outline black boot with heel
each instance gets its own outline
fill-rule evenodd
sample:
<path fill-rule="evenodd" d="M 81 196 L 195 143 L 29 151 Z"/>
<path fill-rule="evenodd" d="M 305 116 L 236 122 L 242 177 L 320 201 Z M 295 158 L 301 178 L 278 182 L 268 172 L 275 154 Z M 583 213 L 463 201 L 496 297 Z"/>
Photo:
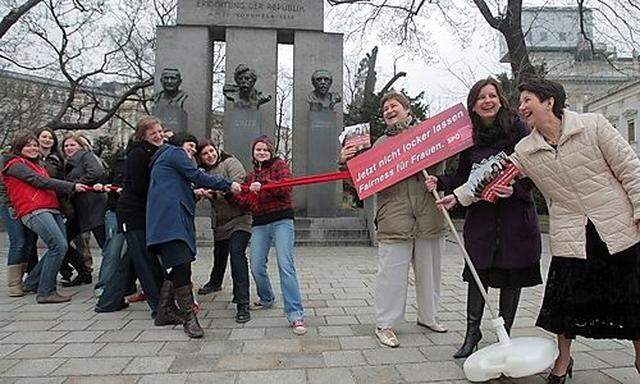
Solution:
<path fill-rule="evenodd" d="M 503 319 L 505 323 L 505 327 L 507 334 L 511 335 L 511 330 L 515 319 L 517 308 L 519 301 L 521 290 L 520 288 L 512 288 L 500 288 L 499 307 L 499 314 Z"/>
<path fill-rule="evenodd" d="M 467 326 L 465 338 L 463 344 L 453 356 L 455 358 L 465 358 L 472 354 L 477 348 L 477 346 L 482 337 L 480 327 L 484 309 L 484 300 L 474 281 L 468 284 L 467 309 Z"/>

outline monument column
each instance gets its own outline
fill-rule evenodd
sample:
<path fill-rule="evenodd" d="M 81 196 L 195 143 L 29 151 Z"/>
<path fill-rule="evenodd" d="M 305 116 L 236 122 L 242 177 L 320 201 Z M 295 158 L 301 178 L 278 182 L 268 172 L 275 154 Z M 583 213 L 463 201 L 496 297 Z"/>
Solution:
<path fill-rule="evenodd" d="M 174 68 L 180 71 L 182 78 L 182 87 L 190 94 L 184 104 L 184 108 L 188 115 L 188 131 L 199 137 L 210 137 L 209 120 L 212 100 L 213 52 L 213 44 L 208 27 L 188 26 L 162 26 L 157 28 L 157 42 L 155 68 L 154 87 L 155 92 L 159 92 L 161 88 L 160 77 L 164 68 Z"/>
<path fill-rule="evenodd" d="M 241 63 L 255 70 L 258 78 L 254 88 L 259 90 L 265 95 L 270 95 L 272 100 L 260 106 L 259 110 L 254 111 L 235 108 L 232 102 L 226 101 L 225 106 L 224 129 L 224 144 L 225 150 L 235 155 L 242 162 L 245 167 L 251 168 L 250 144 L 254 138 L 264 133 L 274 138 L 276 103 L 277 57 L 277 30 L 253 29 L 228 27 L 226 31 L 226 83 L 232 83 L 234 71 Z M 258 116 L 260 124 L 255 124 Z"/>
<path fill-rule="evenodd" d="M 343 71 L 342 67 L 343 47 L 343 35 L 308 31 L 296 31 L 294 49 L 293 155 L 295 175 L 306 175 L 336 171 L 339 149 L 338 136 L 342 129 L 343 113 L 343 103 L 337 103 L 331 111 L 311 111 L 307 97 L 314 91 L 311 79 L 314 72 L 323 69 L 331 73 L 333 81 L 330 91 L 335 94 L 342 94 L 343 86 Z M 328 217 L 337 215 L 341 200 L 342 182 L 332 182 L 327 184 L 294 188 L 294 195 L 297 210 L 311 217 Z"/>

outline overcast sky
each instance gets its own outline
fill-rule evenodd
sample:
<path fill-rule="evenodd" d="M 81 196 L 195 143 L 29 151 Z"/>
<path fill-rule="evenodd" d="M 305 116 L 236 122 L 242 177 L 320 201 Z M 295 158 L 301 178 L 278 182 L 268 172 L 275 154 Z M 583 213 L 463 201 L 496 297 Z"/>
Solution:
<path fill-rule="evenodd" d="M 378 80 L 377 85 L 378 90 L 393 76 L 394 70 L 407 72 L 408 76 L 394 84 L 395 89 L 406 88 L 412 97 L 425 90 L 425 98 L 431 105 L 431 113 L 436 113 L 455 103 L 464 102 L 470 85 L 477 80 L 492 74 L 508 71 L 510 66 L 499 63 L 498 34 L 488 26 L 474 6 L 470 5 L 469 23 L 475 29 L 469 40 L 465 39 L 465 48 L 449 25 L 438 16 L 438 12 L 430 12 L 433 16 L 428 22 L 424 20 L 422 25 L 429 36 L 429 46 L 433 54 L 428 57 L 422 57 L 416 53 L 407 52 L 393 43 L 382 43 L 374 33 L 368 38 L 363 40 L 359 38 L 345 39 L 344 53 L 346 63 L 356 63 L 377 45 L 379 49 L 377 65 Z M 329 32 L 347 33 L 350 29 L 332 22 L 331 7 L 327 6 L 328 13 L 324 28 Z"/>
<path fill-rule="evenodd" d="M 396 83 L 396 88 L 406 88 L 412 96 L 424 90 L 426 99 L 431 105 L 431 113 L 435 113 L 457 102 L 464 102 L 470 86 L 476 81 L 489 75 L 511 71 L 507 64 L 500 63 L 499 40 L 499 33 L 490 28 L 472 1 L 442 0 L 440 4 L 446 4 L 449 15 L 465 21 L 462 29 L 466 28 L 474 32 L 461 40 L 456 30 L 445 21 L 440 12 L 431 8 L 423 10 L 422 14 L 430 18 L 422 16 L 419 26 L 427 36 L 433 54 L 426 60 L 418 55 L 404 52 L 396 44 L 383 44 L 375 33 L 371 33 L 366 39 L 345 39 L 344 53 L 346 62 L 357 62 L 375 46 L 379 46 L 377 69 L 379 90 L 393 75 L 395 61 L 397 70 L 407 72 L 408 76 Z M 337 8 L 326 5 L 325 31 L 347 33 L 349 29 L 342 20 L 336 23 L 332 14 Z M 523 0 L 523 6 L 576 6 L 575 0 Z M 487 2 L 491 8 L 499 4 L 504 7 L 506 0 L 492 0 Z M 451 3 L 460 8 L 450 12 Z M 629 55 L 619 48 L 618 54 Z M 596 18 L 596 23 L 602 27 L 605 23 L 599 22 Z M 376 25 L 377 30 L 386 26 Z M 593 3 L 587 0 L 586 7 Z"/>

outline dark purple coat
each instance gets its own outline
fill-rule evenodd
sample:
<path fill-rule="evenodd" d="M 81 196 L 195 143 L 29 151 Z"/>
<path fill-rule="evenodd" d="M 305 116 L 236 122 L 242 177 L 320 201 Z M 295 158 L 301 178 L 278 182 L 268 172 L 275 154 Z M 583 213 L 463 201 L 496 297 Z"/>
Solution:
<path fill-rule="evenodd" d="M 496 203 L 480 201 L 468 207 L 463 230 L 466 249 L 477 269 L 502 268 L 508 269 L 530 267 L 539 261 L 541 252 L 541 238 L 532 193 L 533 184 L 528 178 L 515 182 L 513 195 L 506 199 L 498 199 Z M 514 121 L 516 135 L 515 139 L 503 138 L 488 146 L 475 145 L 462 153 L 455 176 L 438 176 L 438 190 L 451 191 L 466 182 L 474 163 L 479 163 L 490 156 L 503 151 L 509 155 L 513 152 L 516 143 L 530 132 L 528 127 L 517 117 Z"/>

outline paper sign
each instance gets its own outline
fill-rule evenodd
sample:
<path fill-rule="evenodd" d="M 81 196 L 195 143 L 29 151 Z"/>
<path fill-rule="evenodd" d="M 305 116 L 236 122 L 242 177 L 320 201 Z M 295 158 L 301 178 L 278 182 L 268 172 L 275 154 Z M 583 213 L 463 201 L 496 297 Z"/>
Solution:
<path fill-rule="evenodd" d="M 454 155 L 468 148 L 473 145 L 472 130 L 472 124 L 467 112 L 462 104 L 458 104 L 393 137 L 348 161 L 347 165 L 356 190 L 360 199 L 364 199 L 382 190 Z"/>

